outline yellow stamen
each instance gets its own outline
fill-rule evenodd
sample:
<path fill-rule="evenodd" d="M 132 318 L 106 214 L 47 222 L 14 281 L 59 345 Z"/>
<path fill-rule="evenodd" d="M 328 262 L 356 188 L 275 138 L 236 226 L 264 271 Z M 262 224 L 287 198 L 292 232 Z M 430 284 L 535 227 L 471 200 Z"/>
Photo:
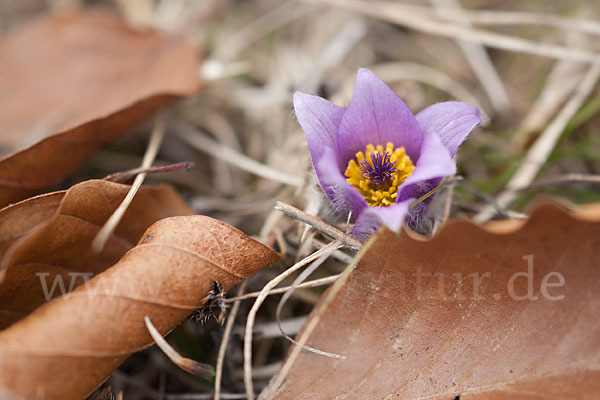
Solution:
<path fill-rule="evenodd" d="M 384 148 L 382 145 L 373 146 L 372 144 L 368 144 L 364 153 L 360 151 L 356 153 L 356 160 L 351 159 L 348 164 L 345 173 L 348 182 L 356 188 L 365 199 L 369 206 L 387 206 L 395 204 L 398 188 L 411 174 L 415 168 L 411 160 L 405 151 L 404 147 L 394 148 L 393 144 L 388 142 Z M 378 184 L 368 179 L 361 168 L 361 162 L 366 161 L 370 167 L 374 167 L 372 155 L 378 152 L 384 157 L 386 153 L 390 155 L 389 160 L 394 169 L 392 173 L 393 178 L 389 179 L 383 183 Z"/>

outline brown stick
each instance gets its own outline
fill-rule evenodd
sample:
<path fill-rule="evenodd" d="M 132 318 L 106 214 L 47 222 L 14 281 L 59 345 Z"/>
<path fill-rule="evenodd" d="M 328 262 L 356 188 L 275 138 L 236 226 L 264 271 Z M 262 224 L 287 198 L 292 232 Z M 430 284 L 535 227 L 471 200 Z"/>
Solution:
<path fill-rule="evenodd" d="M 288 204 L 278 201 L 274 208 L 277 210 L 281 211 L 287 215 L 300 221 L 305 223 L 335 239 L 340 239 L 343 244 L 348 247 L 357 250 L 361 247 L 361 243 L 347 234 L 336 228 L 326 223 L 320 219 L 304 212 Z"/>

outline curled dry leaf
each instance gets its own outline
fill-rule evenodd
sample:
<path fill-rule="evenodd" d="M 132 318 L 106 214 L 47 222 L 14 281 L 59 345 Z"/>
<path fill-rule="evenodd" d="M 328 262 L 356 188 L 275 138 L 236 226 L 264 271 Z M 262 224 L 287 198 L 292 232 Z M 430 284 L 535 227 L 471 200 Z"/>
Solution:
<path fill-rule="evenodd" d="M 0 259 L 3 257 L 6 251 L 14 242 L 25 234 L 34 227 L 52 216 L 55 212 L 64 196 L 67 191 L 61 191 L 38 196 L 13 205 L 0 210 Z"/>
<path fill-rule="evenodd" d="M 485 230 L 469 222 L 452 222 L 430 241 L 417 240 L 403 233 L 398 237 L 388 231 L 371 239 L 349 280 L 330 304 L 307 342 L 310 346 L 347 356 L 348 360 L 337 360 L 302 351 L 274 398 L 281 399 L 475 399 L 596 399 L 600 397 L 600 222 L 599 213 L 570 215 L 558 206 L 545 205 L 537 209 L 526 223 L 515 232 L 500 234 Z"/>
<path fill-rule="evenodd" d="M 197 50 L 180 38 L 166 36 L 150 31 L 136 32 L 108 13 L 95 12 L 86 14 L 66 14 L 46 17 L 12 33 L 0 43 L 0 158 L 0 207 L 27 197 L 59 182 L 75 170 L 94 152 L 104 144 L 119 137 L 135 124 L 178 95 L 190 94 L 198 89 L 198 59 Z"/>
<path fill-rule="evenodd" d="M 134 246 L 146 229 L 153 223 L 165 217 L 193 214 L 178 194 L 167 184 L 156 188 L 142 187 L 133 201 L 115 232 L 102 252 L 96 253 L 90 249 L 91 242 L 105 221 L 119 205 L 128 192 L 129 186 L 100 180 L 91 180 L 76 185 L 68 190 L 35 197 L 0 210 L 0 320 L 1 329 L 22 318 L 52 297 L 61 296 L 61 283 L 65 289 L 77 287 L 92 276 L 103 271 L 115 263 Z"/>
<path fill-rule="evenodd" d="M 0 385 L 28 399 L 38 396 L 49 399 L 81 399 L 108 377 L 111 372 L 131 354 L 153 343 L 144 323 L 144 317 L 149 316 L 158 331 L 164 335 L 189 314 L 204 303 L 214 281 L 218 281 L 227 290 L 278 258 L 277 254 L 229 225 L 204 216 L 187 216 L 163 219 L 150 227 L 137 245 L 116 264 L 66 296 L 61 297 L 43 305 L 27 317 L 15 323 L 0 333 Z"/>

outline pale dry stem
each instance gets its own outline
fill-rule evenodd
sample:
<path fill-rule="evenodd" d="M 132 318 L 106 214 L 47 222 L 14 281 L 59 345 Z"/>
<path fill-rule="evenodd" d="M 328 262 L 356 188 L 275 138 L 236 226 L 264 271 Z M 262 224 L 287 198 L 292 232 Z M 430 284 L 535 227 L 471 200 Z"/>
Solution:
<path fill-rule="evenodd" d="M 503 82 L 487 53 L 486 49 L 481 44 L 458 41 L 458 44 L 467 60 L 471 66 L 480 83 L 487 95 L 488 99 L 496 111 L 502 114 L 509 112 L 512 108 L 512 106 Z M 429 0 L 434 6 L 439 16 L 443 17 L 448 10 L 452 10 L 459 14 L 464 11 L 457 0 Z M 470 26 L 470 22 L 464 21 L 464 26 Z"/>
<path fill-rule="evenodd" d="M 252 345 L 253 329 L 257 312 L 271 290 L 289 276 L 293 273 L 307 264 L 319 258 L 328 252 L 331 247 L 339 246 L 339 242 L 334 241 L 325 247 L 313 253 L 292 266 L 268 282 L 262 289 L 253 306 L 248 314 L 244 339 L 244 383 L 248 399 L 253 400 L 255 397 L 252 376 Z"/>
<path fill-rule="evenodd" d="M 206 153 L 231 165 L 260 177 L 291 186 L 302 186 L 302 179 L 277 170 L 269 166 L 247 156 L 223 144 L 212 139 L 205 135 L 189 123 L 180 122 L 173 125 L 173 132 L 181 139 L 193 147 Z"/>
<path fill-rule="evenodd" d="M 226 351 L 237 314 L 238 314 L 241 302 L 238 300 L 235 301 L 229 313 L 219 348 L 216 366 L 214 400 L 220 400 L 221 396 L 221 387 L 223 367 Z M 247 279 L 240 286 L 237 293 L 239 298 L 242 295 L 247 284 Z"/>
<path fill-rule="evenodd" d="M 268 389 L 266 400 L 273 399 L 278 389 L 281 385 L 310 336 L 318 324 L 328 307 L 342 287 L 347 281 L 360 260 L 375 241 L 378 235 L 376 234 L 371 236 L 369 240 L 361 247 L 353 262 L 346 267 L 338 279 L 331 288 L 325 295 L 322 301 L 315 310 L 315 313 L 305 326 L 302 333 L 297 341 L 298 345 L 294 347 L 275 379 Z"/>
<path fill-rule="evenodd" d="M 352 0 L 307 0 L 307 1 L 338 6 L 351 9 L 361 13 L 397 24 L 419 31 L 435 35 L 442 36 L 473 43 L 479 43 L 487 46 L 510 51 L 585 63 L 596 64 L 600 63 L 600 57 L 592 52 L 584 49 L 569 48 L 563 46 L 540 43 L 533 41 L 445 22 L 441 19 L 432 18 L 424 13 L 416 12 L 395 2 Z"/>
<path fill-rule="evenodd" d="M 157 345 L 174 364 L 183 370 L 197 376 L 207 379 L 211 379 L 214 375 L 214 373 L 211 366 L 200 362 L 183 357 L 177 351 L 171 347 L 154 326 L 148 316 L 144 316 L 144 320 L 145 324 L 150 334 L 156 343 Z"/>
<path fill-rule="evenodd" d="M 339 274 L 317 279 L 310 281 L 304 282 L 296 286 L 296 288 L 310 288 L 328 285 L 332 283 L 339 278 Z M 250 293 L 223 300 L 227 303 L 235 302 L 252 298 L 255 298 L 259 296 L 261 292 L 254 292 Z M 284 293 L 288 291 L 293 286 L 286 286 L 274 289 L 268 292 L 268 295 L 272 295 Z"/>
<path fill-rule="evenodd" d="M 328 357 L 339 359 L 346 359 L 345 356 L 323 351 L 312 347 L 300 344 L 285 332 L 281 324 L 281 312 L 285 304 L 296 288 L 309 276 L 338 248 L 342 246 L 340 239 L 338 239 L 333 243 L 338 243 L 338 246 L 331 247 L 328 252 L 322 255 L 319 259 L 314 262 L 296 278 L 292 284 L 284 294 L 281 299 L 276 310 L 276 322 L 280 332 L 287 340 L 296 345 L 300 346 L 304 349 L 314 353 Z"/>
<path fill-rule="evenodd" d="M 141 186 L 146 176 L 145 171 L 137 175 L 125 198 L 119 206 L 113 213 L 99 231 L 93 241 L 91 247 L 96 252 L 100 252 L 104 247 L 108 239 L 112 234 L 118 225 L 137 192 Z M 153 131 L 143 159 L 140 168 L 145 169 L 150 168 L 158 152 L 164 136 L 166 123 L 166 114 L 161 111 L 156 117 Z"/>

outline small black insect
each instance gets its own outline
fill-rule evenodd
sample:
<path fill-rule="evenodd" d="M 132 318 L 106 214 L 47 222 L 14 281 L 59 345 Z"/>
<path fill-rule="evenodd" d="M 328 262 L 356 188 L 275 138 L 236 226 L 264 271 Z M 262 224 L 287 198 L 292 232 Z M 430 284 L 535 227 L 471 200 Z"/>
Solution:
<path fill-rule="evenodd" d="M 208 293 L 208 300 L 204 307 L 195 311 L 191 318 L 204 324 L 212 317 L 220 324 L 222 325 L 225 319 L 227 306 L 224 300 L 224 292 L 223 288 L 219 282 L 213 280 L 212 284 L 212 288 Z M 217 306 L 219 310 L 218 317 L 213 310 Z"/>

